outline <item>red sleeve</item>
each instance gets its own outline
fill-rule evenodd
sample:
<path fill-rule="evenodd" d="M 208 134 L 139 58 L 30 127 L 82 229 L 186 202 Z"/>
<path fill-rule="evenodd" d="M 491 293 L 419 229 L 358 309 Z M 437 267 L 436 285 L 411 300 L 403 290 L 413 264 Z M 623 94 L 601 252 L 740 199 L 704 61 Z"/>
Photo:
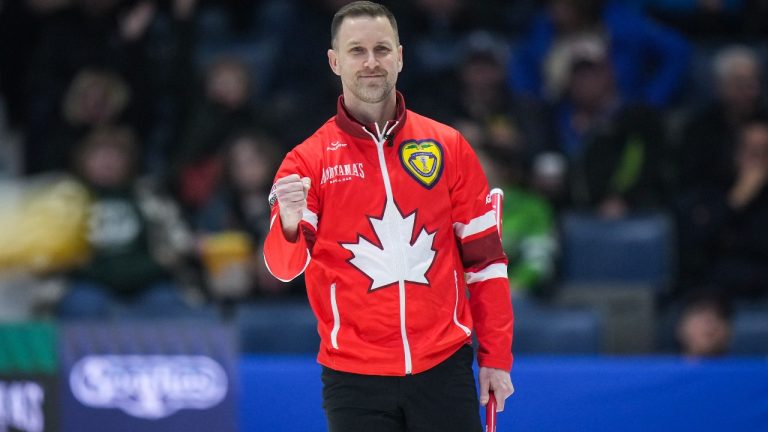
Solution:
<path fill-rule="evenodd" d="M 319 219 L 319 203 L 316 192 L 319 185 L 319 179 L 300 155 L 297 150 L 293 150 L 284 159 L 275 177 L 275 181 L 281 178 L 294 173 L 311 179 L 311 184 L 307 200 L 307 208 L 300 223 L 297 239 L 293 242 L 286 239 L 282 229 L 278 203 L 275 196 L 271 193 L 269 198 L 271 206 L 270 228 L 264 242 L 264 256 L 266 265 L 271 274 L 281 281 L 287 282 L 297 277 L 303 272 L 310 261 Z"/>
<path fill-rule="evenodd" d="M 507 258 L 503 251 L 496 228 L 494 212 L 491 205 L 487 181 L 477 156 L 463 137 L 459 135 L 455 154 L 452 161 L 454 174 L 451 183 L 452 214 L 454 229 L 465 272 L 465 277 L 470 293 L 470 305 L 475 329 L 479 344 L 478 362 L 480 366 L 511 370 L 512 354 L 513 315 L 509 284 L 507 276 Z"/>

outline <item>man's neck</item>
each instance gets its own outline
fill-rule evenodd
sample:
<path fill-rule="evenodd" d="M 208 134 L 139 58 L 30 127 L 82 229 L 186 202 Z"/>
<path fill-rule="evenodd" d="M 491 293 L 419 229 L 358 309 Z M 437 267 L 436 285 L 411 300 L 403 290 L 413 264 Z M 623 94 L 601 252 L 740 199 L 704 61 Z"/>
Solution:
<path fill-rule="evenodd" d="M 387 121 L 394 120 L 396 116 L 396 92 L 393 90 L 390 96 L 384 101 L 377 103 L 366 103 L 344 92 L 344 105 L 350 114 L 357 120 L 364 124 L 370 124 L 377 123 L 381 128 L 385 125 Z"/>

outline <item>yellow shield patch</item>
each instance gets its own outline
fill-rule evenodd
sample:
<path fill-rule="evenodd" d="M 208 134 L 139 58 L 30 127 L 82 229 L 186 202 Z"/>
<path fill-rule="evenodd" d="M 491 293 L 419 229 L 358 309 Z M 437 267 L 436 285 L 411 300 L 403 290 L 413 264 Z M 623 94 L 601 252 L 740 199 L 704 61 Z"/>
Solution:
<path fill-rule="evenodd" d="M 443 150 L 441 145 L 437 141 L 430 139 L 422 140 L 411 140 L 401 143 L 399 150 L 400 161 L 403 167 L 415 180 L 428 189 L 431 189 L 439 180 L 442 173 L 443 165 Z"/>

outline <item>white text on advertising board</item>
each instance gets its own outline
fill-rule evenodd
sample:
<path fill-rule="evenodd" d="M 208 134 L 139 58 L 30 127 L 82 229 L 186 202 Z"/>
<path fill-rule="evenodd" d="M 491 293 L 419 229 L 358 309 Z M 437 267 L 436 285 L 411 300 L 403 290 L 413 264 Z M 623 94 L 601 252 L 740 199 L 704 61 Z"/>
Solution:
<path fill-rule="evenodd" d="M 220 403 L 226 397 L 228 386 L 227 376 L 221 365 L 209 357 L 197 355 L 89 355 L 79 360 L 74 366 L 70 374 L 70 387 L 76 399 L 85 406 L 96 408 L 117 408 L 132 416 L 147 419 L 158 419 L 167 417 L 182 409 L 208 409 Z"/>
<path fill-rule="evenodd" d="M 0 381 L 0 432 L 6 432 L 10 428 L 25 432 L 42 432 L 45 426 L 43 409 L 44 397 L 44 389 L 39 383 L 28 381 L 14 381 L 8 382 Z"/>

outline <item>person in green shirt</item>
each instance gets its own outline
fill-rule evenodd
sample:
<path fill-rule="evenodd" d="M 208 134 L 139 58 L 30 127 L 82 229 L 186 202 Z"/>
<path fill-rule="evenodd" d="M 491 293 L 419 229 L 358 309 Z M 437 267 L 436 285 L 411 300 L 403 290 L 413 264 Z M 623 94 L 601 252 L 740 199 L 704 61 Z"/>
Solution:
<path fill-rule="evenodd" d="M 175 282 L 175 274 L 183 266 L 185 255 L 193 250 L 192 237 L 186 228 L 174 203 L 158 194 L 149 181 L 138 178 L 135 174 L 137 147 L 134 134 L 128 127 L 97 127 L 82 140 L 74 155 L 75 171 L 90 193 L 88 215 L 87 238 L 90 249 L 89 259 L 70 273 L 68 289 L 57 308 L 57 316 L 66 319 L 90 318 L 95 319 L 118 317 L 123 314 L 153 317 L 167 316 L 184 312 L 187 308 L 181 289 Z"/>
<path fill-rule="evenodd" d="M 508 274 L 513 294 L 530 295 L 543 295 L 555 272 L 555 262 L 558 249 L 554 209 L 547 199 L 531 186 L 528 157 L 521 150 L 486 146 L 483 150 L 484 156 L 481 158 L 492 186 L 500 187 L 504 193 L 502 240 L 503 248 L 509 259 Z"/>

